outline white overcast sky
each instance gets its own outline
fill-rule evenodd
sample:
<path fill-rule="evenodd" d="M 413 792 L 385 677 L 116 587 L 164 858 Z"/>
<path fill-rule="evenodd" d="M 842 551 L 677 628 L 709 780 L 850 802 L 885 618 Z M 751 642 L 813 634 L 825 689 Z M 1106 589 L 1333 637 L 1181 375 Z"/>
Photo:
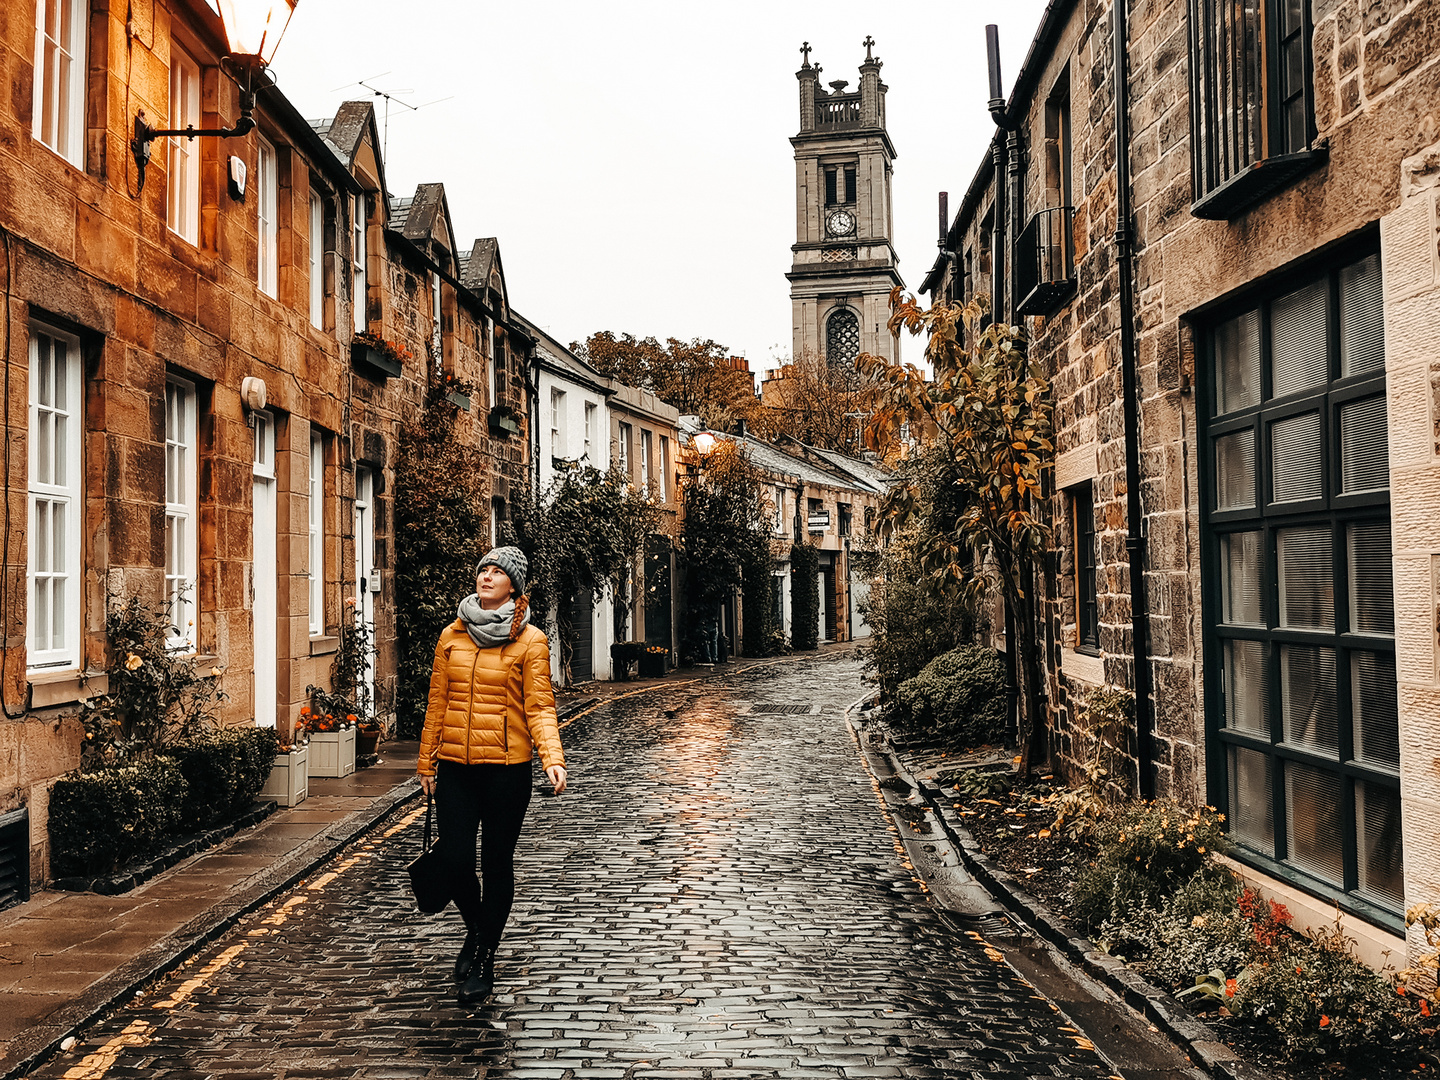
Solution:
<path fill-rule="evenodd" d="M 888 131 L 897 151 L 894 178 L 895 242 L 906 286 L 916 290 L 936 255 L 937 191 L 948 190 L 953 209 L 973 177 L 994 129 L 986 111 L 985 22 L 999 23 L 1006 96 L 1044 10 L 1044 0 L 857 3 L 849 0 L 692 3 L 489 2 L 485 0 L 302 0 L 272 66 L 279 85 L 304 116 L 330 116 L 344 100 L 370 97 L 356 82 L 366 79 L 419 111 L 391 103 L 385 164 L 391 194 L 408 195 L 421 182 L 443 181 L 461 246 L 496 235 L 514 307 L 567 344 L 603 329 L 646 336 L 713 339 L 746 356 L 757 373 L 790 352 L 791 314 L 786 279 L 794 237 L 794 163 L 789 138 L 797 132 L 799 46 L 808 39 L 824 80 L 845 79 L 857 87 L 865 35 L 873 35 L 887 86 Z M 905 359 L 919 361 L 919 343 L 906 343 Z M 383 123 L 385 100 L 373 98 Z"/>

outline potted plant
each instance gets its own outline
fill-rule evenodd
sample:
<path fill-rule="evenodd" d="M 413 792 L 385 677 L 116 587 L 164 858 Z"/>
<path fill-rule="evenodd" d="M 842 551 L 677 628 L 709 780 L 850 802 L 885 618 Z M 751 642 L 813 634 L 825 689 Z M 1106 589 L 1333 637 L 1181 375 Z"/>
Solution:
<path fill-rule="evenodd" d="M 281 742 L 268 778 L 259 794 L 259 798 L 272 798 L 284 807 L 293 807 L 303 801 L 308 795 L 309 764 L 308 747 L 304 741 L 304 732 L 300 731 L 292 742 Z"/>
<path fill-rule="evenodd" d="M 358 725 L 356 735 L 357 766 L 360 761 L 374 756 L 377 752 L 379 742 L 383 734 L 383 730 L 379 722 L 373 719 L 363 719 Z"/>
<path fill-rule="evenodd" d="M 384 378 L 399 377 L 402 373 L 404 361 L 413 357 L 404 345 L 389 341 L 369 332 L 360 332 L 353 335 L 351 342 L 352 362 L 358 367 Z"/>
<path fill-rule="evenodd" d="M 612 677 L 614 681 L 628 681 L 630 677 L 630 667 L 637 662 L 644 647 L 643 642 L 633 641 L 626 641 L 613 643 L 611 647 L 612 669 Z"/>
<path fill-rule="evenodd" d="M 668 647 L 659 645 L 645 646 L 638 656 L 638 672 L 640 678 L 664 678 L 668 672 L 668 659 L 670 651 Z"/>
<path fill-rule="evenodd" d="M 342 717 L 328 711 L 321 714 L 308 705 L 301 708 L 299 724 L 309 735 L 309 774 L 316 777 L 337 778 L 347 776 L 355 771 L 357 751 L 357 717 L 352 712 Z"/>

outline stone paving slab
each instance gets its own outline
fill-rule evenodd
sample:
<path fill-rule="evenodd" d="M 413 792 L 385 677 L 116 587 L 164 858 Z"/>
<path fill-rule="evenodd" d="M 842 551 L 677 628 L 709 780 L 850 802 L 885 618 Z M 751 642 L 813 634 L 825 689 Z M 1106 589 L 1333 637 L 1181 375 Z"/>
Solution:
<path fill-rule="evenodd" d="M 365 836 L 297 887 L 274 898 L 85 1034 L 78 1047 L 40 1067 L 42 1077 L 204 1076 L 209 1077 L 697 1077 L 1110 1077 L 1114 1073 L 1079 1031 L 994 953 L 949 925 L 918 879 L 844 722 L 844 708 L 860 691 L 858 660 L 840 653 L 696 687 L 676 686 L 606 702 L 565 732 L 573 789 L 561 798 L 535 798 L 519 853 L 519 899 L 500 958 L 498 994 L 482 1009 L 463 1011 L 451 999 L 449 967 L 461 935 L 454 911 L 427 918 L 413 913 L 403 870 L 421 844 L 419 806 Z M 799 702 L 815 706 L 807 716 L 754 710 Z"/>

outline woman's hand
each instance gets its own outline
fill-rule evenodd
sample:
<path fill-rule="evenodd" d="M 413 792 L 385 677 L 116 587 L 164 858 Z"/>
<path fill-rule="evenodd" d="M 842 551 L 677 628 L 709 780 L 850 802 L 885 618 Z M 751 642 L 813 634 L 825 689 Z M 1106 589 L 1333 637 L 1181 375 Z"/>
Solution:
<path fill-rule="evenodd" d="M 546 768 L 545 771 L 552 784 L 555 795 L 560 795 L 565 791 L 567 782 L 567 771 L 563 766 L 555 765 Z"/>
<path fill-rule="evenodd" d="M 428 797 L 434 794 L 436 787 L 436 777 L 432 775 L 417 774 L 419 779 L 422 792 Z"/>

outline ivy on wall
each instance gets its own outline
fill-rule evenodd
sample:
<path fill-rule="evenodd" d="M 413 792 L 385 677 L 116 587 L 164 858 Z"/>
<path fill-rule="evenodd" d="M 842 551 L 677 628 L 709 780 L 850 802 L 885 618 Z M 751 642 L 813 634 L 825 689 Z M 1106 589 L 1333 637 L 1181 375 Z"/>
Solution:
<path fill-rule="evenodd" d="M 818 625 L 820 610 L 820 596 L 818 579 L 819 567 L 819 554 L 817 548 L 804 544 L 796 544 L 791 551 L 792 630 L 792 646 L 797 650 L 812 650 L 818 647 L 819 635 Z"/>

